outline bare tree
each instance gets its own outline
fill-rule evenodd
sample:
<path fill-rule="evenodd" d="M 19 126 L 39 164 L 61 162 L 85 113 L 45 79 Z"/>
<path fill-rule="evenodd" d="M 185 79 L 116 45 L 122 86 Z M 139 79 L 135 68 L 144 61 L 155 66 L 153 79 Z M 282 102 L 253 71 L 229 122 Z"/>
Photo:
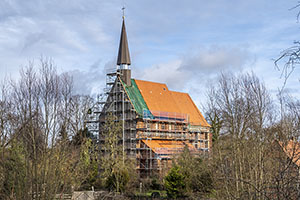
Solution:
<path fill-rule="evenodd" d="M 281 78 L 285 79 L 284 80 L 284 83 L 282 87 L 280 92 L 282 92 L 286 84 L 288 79 L 295 69 L 299 66 L 300 62 L 300 41 L 296 39 L 293 43 L 294 44 L 290 47 L 282 51 L 279 56 L 274 62 L 276 67 L 280 72 L 281 70 Z M 300 2 L 298 0 L 298 3 L 293 7 L 289 10 L 295 10 L 295 9 L 299 10 L 300 6 Z M 300 13 L 300 11 L 298 11 L 297 16 L 297 21 L 299 21 Z"/>
<path fill-rule="evenodd" d="M 215 171 L 215 186 L 218 198 L 239 199 L 295 199 L 299 198 L 299 188 L 300 144 L 298 143 L 300 126 L 299 120 L 300 106 L 297 100 L 285 98 L 282 102 L 279 110 L 273 103 L 267 90 L 257 77 L 253 74 L 246 74 L 237 76 L 227 75 L 223 75 L 219 78 L 218 85 L 212 88 L 209 93 L 209 97 L 208 110 L 217 115 L 222 122 L 220 129 L 220 135 L 213 147 L 213 154 L 212 165 Z"/>
<path fill-rule="evenodd" d="M 56 67 L 51 59 L 41 58 L 39 62 L 39 70 L 35 70 L 37 65 L 33 62 L 29 62 L 28 66 L 22 69 L 20 73 L 20 80 L 3 86 L 1 94 L 0 105 L 0 143 L 1 147 L 0 170 L 0 183 L 6 184 L 6 188 L 5 193 L 1 192 L 3 199 L 53 199 L 54 195 L 60 192 L 65 192 L 71 189 L 71 185 L 78 185 L 82 178 L 81 176 L 77 176 L 80 169 L 80 163 L 81 147 L 71 145 L 71 140 L 80 130 L 84 130 L 84 113 L 87 113 L 89 105 L 93 100 L 89 97 L 73 96 L 72 78 L 67 74 L 63 74 L 59 75 L 56 71 Z M 16 180 L 11 183 L 3 181 L 3 169 L 9 170 L 8 166 L 12 166 L 18 163 L 16 157 L 21 159 L 23 168 L 12 168 L 12 170 L 24 171 L 24 175 L 16 177 Z M 22 186 L 15 182 L 25 182 Z"/>
<path fill-rule="evenodd" d="M 254 74 L 248 74 L 236 76 L 226 75 L 222 74 L 218 81 L 218 85 L 210 90 L 209 97 L 210 101 L 208 107 L 214 115 L 217 115 L 218 119 L 222 123 L 220 128 L 221 138 L 214 146 L 214 164 L 216 168 L 215 178 L 220 185 L 219 195 L 228 198 L 267 199 L 265 192 L 271 178 L 266 172 L 266 166 L 268 161 L 267 156 L 267 152 L 268 144 L 273 140 L 265 129 L 271 124 L 272 108 L 272 102 L 269 95 L 264 86 Z"/>

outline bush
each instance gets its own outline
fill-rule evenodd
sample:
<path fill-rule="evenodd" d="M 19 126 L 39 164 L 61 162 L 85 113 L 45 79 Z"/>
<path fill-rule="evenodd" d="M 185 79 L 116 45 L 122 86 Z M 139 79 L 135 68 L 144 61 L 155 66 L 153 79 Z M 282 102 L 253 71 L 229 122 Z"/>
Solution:
<path fill-rule="evenodd" d="M 162 189 L 160 181 L 156 178 L 152 178 L 154 179 L 151 179 L 151 183 L 150 188 L 153 190 L 161 190 Z"/>
<path fill-rule="evenodd" d="M 1 168 L 3 182 L 0 188 L 0 199 L 8 199 L 13 198 L 20 199 L 24 196 L 26 185 L 26 176 L 25 161 L 26 163 L 24 151 L 22 143 L 17 143 L 19 142 L 13 140 L 12 145 L 9 149 L 8 147 L 8 152 L 5 156 Z"/>
<path fill-rule="evenodd" d="M 111 191 L 121 192 L 121 193 L 125 191 L 126 186 L 130 179 L 128 170 L 125 168 L 122 169 L 114 170 L 108 178 L 107 177 L 106 184 L 106 188 L 110 190 Z"/>
<path fill-rule="evenodd" d="M 175 198 L 184 196 L 185 191 L 186 187 L 185 183 L 185 179 L 184 175 L 180 172 L 180 169 L 178 165 L 174 165 L 176 166 L 173 166 L 165 178 L 165 188 L 167 192 L 168 197 L 171 198 Z"/>
<path fill-rule="evenodd" d="M 209 168 L 208 164 L 208 160 L 203 161 L 204 157 L 199 157 L 191 154 L 187 146 L 186 146 L 183 151 L 178 157 L 175 161 L 181 170 L 180 169 L 181 174 L 183 174 L 185 181 L 187 194 L 197 193 L 197 195 L 202 194 L 200 195 L 205 195 L 211 192 L 213 188 L 213 181 L 211 171 Z"/>
<path fill-rule="evenodd" d="M 211 192 L 213 188 L 213 184 L 212 175 L 209 173 L 211 172 L 203 171 L 197 174 L 192 175 L 191 180 L 194 180 L 190 182 L 190 186 L 193 192 L 199 192 L 205 194 L 205 193 L 209 193 Z"/>

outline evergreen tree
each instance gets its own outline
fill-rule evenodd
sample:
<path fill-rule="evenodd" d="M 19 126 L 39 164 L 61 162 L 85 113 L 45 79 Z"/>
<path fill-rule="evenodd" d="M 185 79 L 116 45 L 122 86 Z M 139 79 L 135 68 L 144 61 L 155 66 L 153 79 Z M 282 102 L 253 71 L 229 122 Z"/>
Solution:
<path fill-rule="evenodd" d="M 183 174 L 181 173 L 180 168 L 178 165 L 176 165 L 172 167 L 168 174 L 165 178 L 165 187 L 169 198 L 175 198 L 184 196 L 184 194 L 186 190 L 185 178 Z"/>

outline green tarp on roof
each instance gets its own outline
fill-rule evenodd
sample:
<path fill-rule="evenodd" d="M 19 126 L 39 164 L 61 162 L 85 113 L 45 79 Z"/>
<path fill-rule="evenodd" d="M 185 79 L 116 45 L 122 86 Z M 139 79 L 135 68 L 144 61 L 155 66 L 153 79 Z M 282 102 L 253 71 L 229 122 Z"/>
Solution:
<path fill-rule="evenodd" d="M 148 118 L 148 117 L 153 118 L 153 116 L 149 110 L 149 109 L 142 96 L 134 79 L 131 79 L 131 86 L 128 86 L 123 82 L 124 85 L 127 93 L 134 107 L 138 114 L 142 117 L 144 116 Z"/>

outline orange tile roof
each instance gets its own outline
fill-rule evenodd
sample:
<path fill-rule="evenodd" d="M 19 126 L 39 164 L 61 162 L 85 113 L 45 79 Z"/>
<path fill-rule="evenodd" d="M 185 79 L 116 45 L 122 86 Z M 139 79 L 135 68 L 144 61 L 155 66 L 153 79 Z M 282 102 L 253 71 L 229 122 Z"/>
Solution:
<path fill-rule="evenodd" d="M 185 93 L 170 91 L 166 85 L 166 84 L 152 82 L 139 80 L 135 80 L 136 83 L 150 111 L 158 111 L 175 113 L 179 113 L 188 114 L 190 123 L 193 125 L 209 126 L 209 125 L 190 97 L 189 94 Z"/>
<path fill-rule="evenodd" d="M 150 148 L 151 148 L 154 153 L 158 154 L 171 155 L 176 154 L 182 152 L 185 146 L 186 144 L 191 152 L 195 152 L 196 150 L 196 149 L 191 143 L 182 141 L 177 141 L 159 140 L 141 140 Z"/>
<path fill-rule="evenodd" d="M 291 140 L 286 144 L 285 144 L 282 142 L 278 142 L 279 144 L 282 148 L 288 157 L 298 166 L 300 166 L 300 145 L 299 143 L 292 140 Z"/>
<path fill-rule="evenodd" d="M 166 85 L 166 84 L 157 83 L 153 82 L 139 80 L 135 80 L 136 83 L 146 103 L 149 108 L 149 110 L 159 111 L 168 112 L 178 112 L 178 106 L 174 100 Z"/>
<path fill-rule="evenodd" d="M 194 103 L 189 94 L 179 92 L 171 91 L 173 98 L 176 101 L 177 105 L 180 105 L 179 108 L 181 111 L 181 113 L 188 113 L 189 115 L 189 120 L 192 125 L 196 125 L 209 126 L 209 125 L 205 119 L 202 114 Z"/>

